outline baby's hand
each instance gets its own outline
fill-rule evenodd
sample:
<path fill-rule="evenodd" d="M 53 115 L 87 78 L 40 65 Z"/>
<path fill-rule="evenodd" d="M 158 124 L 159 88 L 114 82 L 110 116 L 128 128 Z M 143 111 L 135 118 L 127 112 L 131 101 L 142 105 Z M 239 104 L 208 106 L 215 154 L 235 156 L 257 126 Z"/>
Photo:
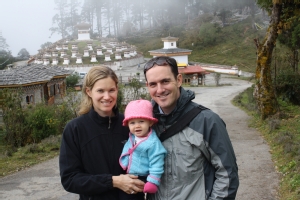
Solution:
<path fill-rule="evenodd" d="M 147 193 L 156 193 L 157 189 L 157 186 L 154 184 L 150 182 L 147 182 L 144 187 L 144 191 L 142 192 Z"/>

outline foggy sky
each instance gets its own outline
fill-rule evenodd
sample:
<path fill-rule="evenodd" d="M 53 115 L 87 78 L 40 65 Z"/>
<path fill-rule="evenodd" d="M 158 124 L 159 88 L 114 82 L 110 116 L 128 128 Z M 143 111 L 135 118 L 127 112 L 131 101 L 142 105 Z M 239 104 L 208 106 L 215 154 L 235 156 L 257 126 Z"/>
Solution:
<path fill-rule="evenodd" d="M 13 56 L 17 56 L 18 52 L 23 48 L 26 48 L 30 55 L 34 55 L 38 53 L 37 50 L 39 50 L 41 45 L 46 42 L 54 42 L 62 38 L 60 35 L 54 34 L 49 38 L 51 34 L 49 30 L 52 26 L 52 18 L 56 13 L 54 0 L 0 0 L 0 31 L 2 32 L 2 36 L 6 39 L 6 43 L 10 46 L 7 49 L 11 51 Z"/>

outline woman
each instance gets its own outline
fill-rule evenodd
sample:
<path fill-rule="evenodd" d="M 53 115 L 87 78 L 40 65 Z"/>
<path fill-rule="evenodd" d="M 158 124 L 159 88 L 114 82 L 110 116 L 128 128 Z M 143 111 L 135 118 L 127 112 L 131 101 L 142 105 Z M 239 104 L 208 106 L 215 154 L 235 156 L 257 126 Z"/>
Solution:
<path fill-rule="evenodd" d="M 136 178 L 138 176 L 128 175 L 120 175 L 125 173 L 120 166 L 118 160 L 128 136 L 128 127 L 121 126 L 124 116 L 118 113 L 118 109 L 116 108 L 118 88 L 118 79 L 114 71 L 106 67 L 99 66 L 91 68 L 84 79 L 82 91 L 82 99 L 79 112 L 80 116 L 69 122 L 64 129 L 60 152 L 59 163 L 61 180 L 62 184 L 66 191 L 79 194 L 81 200 L 88 199 L 115 200 L 119 199 L 119 189 L 129 194 L 133 194 L 143 191 L 144 183 Z"/>

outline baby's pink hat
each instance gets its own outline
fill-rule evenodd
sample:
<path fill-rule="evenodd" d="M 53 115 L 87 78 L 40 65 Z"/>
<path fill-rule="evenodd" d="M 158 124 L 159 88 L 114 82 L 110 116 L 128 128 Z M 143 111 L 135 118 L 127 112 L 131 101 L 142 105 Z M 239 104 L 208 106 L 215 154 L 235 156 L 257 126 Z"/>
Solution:
<path fill-rule="evenodd" d="M 139 118 L 147 119 L 153 121 L 155 124 L 158 120 L 155 118 L 153 118 L 152 109 L 153 109 L 150 101 L 141 99 L 142 100 L 136 100 L 129 102 L 129 103 L 126 107 L 124 115 L 125 115 L 125 119 L 123 121 L 123 126 L 127 126 L 128 125 L 128 121 L 132 119 Z"/>

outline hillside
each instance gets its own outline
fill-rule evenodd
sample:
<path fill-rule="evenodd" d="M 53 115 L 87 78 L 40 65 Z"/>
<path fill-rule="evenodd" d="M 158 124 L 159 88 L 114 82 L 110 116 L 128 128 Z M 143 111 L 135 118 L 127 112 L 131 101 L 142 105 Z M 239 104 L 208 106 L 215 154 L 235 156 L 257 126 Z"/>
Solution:
<path fill-rule="evenodd" d="M 256 65 L 256 48 L 253 39 L 258 37 L 258 38 L 262 39 L 267 29 L 256 30 L 251 28 L 251 21 L 249 18 L 238 23 L 223 27 L 217 27 L 213 24 L 205 23 L 200 26 L 185 28 L 177 27 L 169 29 L 171 31 L 161 30 L 148 31 L 131 38 L 125 38 L 127 42 L 134 45 L 143 53 L 145 57 L 151 57 L 148 51 L 151 50 L 163 48 L 163 43 L 160 39 L 168 36 L 168 35 L 179 38 L 177 45 L 178 48 L 183 48 L 192 50 L 192 54 L 188 57 L 190 62 L 196 62 L 217 64 L 226 65 L 236 65 L 243 71 L 254 72 Z M 202 29 L 201 26 L 205 26 Z"/>

